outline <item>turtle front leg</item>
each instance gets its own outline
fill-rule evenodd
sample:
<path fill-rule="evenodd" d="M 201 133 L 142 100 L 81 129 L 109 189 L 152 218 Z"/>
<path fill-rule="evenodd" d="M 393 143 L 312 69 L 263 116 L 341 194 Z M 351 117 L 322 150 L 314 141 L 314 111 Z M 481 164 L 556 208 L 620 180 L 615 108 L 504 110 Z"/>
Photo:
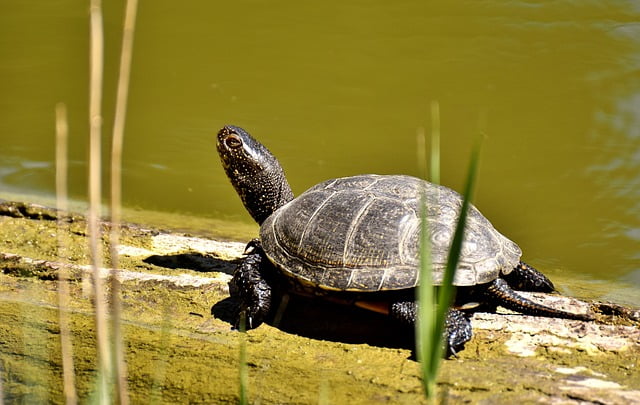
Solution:
<path fill-rule="evenodd" d="M 247 246 L 245 252 L 246 256 L 234 271 L 233 276 L 229 284 L 229 289 L 231 297 L 239 302 L 238 309 L 234 323 L 234 327 L 239 330 L 256 328 L 263 322 L 271 311 L 272 295 L 272 289 L 265 279 L 263 270 L 270 265 L 264 254 L 259 241 L 254 239 Z"/>
<path fill-rule="evenodd" d="M 445 321 L 444 340 L 446 345 L 445 350 L 445 356 L 447 357 L 456 355 L 472 337 L 472 331 L 471 322 L 464 313 L 456 309 L 450 308 L 447 314 Z M 417 303 L 412 301 L 401 301 L 392 303 L 390 307 L 390 316 L 404 324 L 411 327 L 415 327 L 417 316 Z"/>
<path fill-rule="evenodd" d="M 501 277 L 508 283 L 510 287 L 517 290 L 535 292 L 552 292 L 556 290 L 552 282 L 543 274 L 531 266 L 521 261 L 520 261 L 516 267 L 508 274 Z"/>

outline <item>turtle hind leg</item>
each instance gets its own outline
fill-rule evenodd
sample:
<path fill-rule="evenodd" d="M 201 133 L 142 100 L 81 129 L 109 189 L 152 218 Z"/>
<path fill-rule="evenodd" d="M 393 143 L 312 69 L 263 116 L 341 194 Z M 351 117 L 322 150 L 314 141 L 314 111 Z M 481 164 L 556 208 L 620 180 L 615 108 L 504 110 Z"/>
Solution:
<path fill-rule="evenodd" d="M 266 266 L 270 265 L 264 254 L 258 241 L 254 240 L 248 244 L 245 252 L 246 256 L 234 271 L 233 276 L 229 284 L 230 296 L 238 302 L 238 307 L 234 322 L 234 328 L 241 330 L 252 329 L 258 327 L 269 315 L 271 311 L 272 301 L 272 291 L 271 287 L 264 276 Z"/>
<path fill-rule="evenodd" d="M 489 284 L 485 292 L 488 299 L 508 309 L 516 311 L 523 314 L 558 318 L 580 320 L 586 321 L 593 320 L 593 317 L 587 314 L 579 314 L 563 311 L 540 304 L 530 300 L 520 295 L 509 286 L 505 280 L 498 278 Z"/>
<path fill-rule="evenodd" d="M 463 349 L 465 344 L 472 338 L 472 330 L 471 323 L 467 316 L 461 311 L 454 309 L 449 309 L 445 321 L 445 326 L 443 335 L 445 346 L 445 357 L 454 356 Z M 417 315 L 417 303 L 410 301 L 400 301 L 391 304 L 389 313 L 391 317 L 410 327 L 415 327 Z"/>
<path fill-rule="evenodd" d="M 449 357 L 451 355 L 456 356 L 457 352 L 463 349 L 465 344 L 472 338 L 472 330 L 471 323 L 467 316 L 461 311 L 454 309 L 450 309 L 447 315 L 445 325 L 445 332 L 447 344 L 446 349 L 446 356 Z"/>
<path fill-rule="evenodd" d="M 501 276 L 509 285 L 513 289 L 524 291 L 539 292 L 552 292 L 556 290 L 552 282 L 543 274 L 531 266 L 521 261 L 520 261 L 510 273 Z"/>

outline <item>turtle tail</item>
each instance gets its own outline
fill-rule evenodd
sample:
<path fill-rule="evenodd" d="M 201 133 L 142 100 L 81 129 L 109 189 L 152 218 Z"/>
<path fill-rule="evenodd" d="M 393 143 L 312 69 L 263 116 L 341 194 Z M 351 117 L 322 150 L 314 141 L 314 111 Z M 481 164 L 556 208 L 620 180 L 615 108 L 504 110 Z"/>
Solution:
<path fill-rule="evenodd" d="M 508 283 L 510 287 L 520 291 L 541 292 L 552 292 L 556 290 L 552 282 L 543 274 L 531 266 L 521 261 L 520 261 L 510 273 L 500 276 Z"/>
<path fill-rule="evenodd" d="M 540 304 L 530 300 L 520 295 L 509 286 L 506 281 L 499 278 L 492 282 L 486 290 L 486 294 L 496 303 L 508 309 L 513 310 L 528 315 L 532 315 L 548 317 L 589 321 L 594 319 L 590 314 L 579 314 L 563 311 Z"/>

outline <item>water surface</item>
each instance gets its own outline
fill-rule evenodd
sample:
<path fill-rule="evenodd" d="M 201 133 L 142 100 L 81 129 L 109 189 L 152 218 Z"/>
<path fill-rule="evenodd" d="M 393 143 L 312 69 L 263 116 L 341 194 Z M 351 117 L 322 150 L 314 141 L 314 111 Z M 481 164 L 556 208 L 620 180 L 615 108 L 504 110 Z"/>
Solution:
<path fill-rule="evenodd" d="M 129 207 L 184 213 L 247 224 L 252 223 L 223 173 L 215 152 L 214 135 L 224 123 L 243 126 L 261 140 L 281 159 L 296 194 L 326 178 L 365 173 L 400 173 L 417 175 L 416 129 L 430 126 L 429 105 L 434 99 L 440 103 L 442 132 L 442 183 L 460 191 L 472 142 L 480 131 L 486 133 L 475 203 L 500 231 L 521 245 L 527 261 L 551 274 L 640 285 L 640 10 L 637 2 L 567 1 L 530 2 L 422 1 L 328 1 L 317 4 L 257 1 L 227 2 L 192 1 L 184 4 L 159 0 L 141 3 L 135 45 L 124 159 L 124 203 Z M 0 191 L 54 194 L 54 105 L 60 100 L 68 104 L 70 116 L 70 182 L 73 198 L 86 198 L 88 67 L 88 4 L 67 0 L 33 3 L 11 0 L 0 3 Z M 105 3 L 106 54 L 104 149 L 109 147 L 123 2 Z"/>

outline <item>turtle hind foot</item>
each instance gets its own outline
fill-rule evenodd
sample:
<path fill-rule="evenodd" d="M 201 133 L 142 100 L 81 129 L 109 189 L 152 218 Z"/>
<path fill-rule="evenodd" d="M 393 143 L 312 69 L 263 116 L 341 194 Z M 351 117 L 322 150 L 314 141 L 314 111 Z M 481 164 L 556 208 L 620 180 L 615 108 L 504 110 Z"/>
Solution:
<path fill-rule="evenodd" d="M 472 329 L 470 320 L 462 311 L 455 309 L 449 309 L 446 316 L 443 334 L 444 351 L 445 357 L 456 356 L 458 352 L 462 350 L 467 342 L 472 338 Z M 393 302 L 390 307 L 390 317 L 396 320 L 407 326 L 415 327 L 417 314 L 417 303 L 410 301 Z"/>
<path fill-rule="evenodd" d="M 461 311 L 454 309 L 450 309 L 448 312 L 445 323 L 445 340 L 446 344 L 445 357 L 449 357 L 452 356 L 457 357 L 457 353 L 463 349 L 465 345 L 472 337 L 472 330 L 471 323 L 467 316 Z"/>
<path fill-rule="evenodd" d="M 541 316 L 555 318 L 569 319 L 585 321 L 591 321 L 595 318 L 588 314 L 581 314 L 568 312 L 537 303 L 519 294 L 511 288 L 505 280 L 498 278 L 488 285 L 485 293 L 488 299 L 505 308 L 527 315 Z"/>
<path fill-rule="evenodd" d="M 512 271 L 508 274 L 501 276 L 509 285 L 512 288 L 517 290 L 535 292 L 546 292 L 546 293 L 555 291 L 555 288 L 552 282 L 543 274 L 531 266 L 521 261 L 520 261 Z"/>

